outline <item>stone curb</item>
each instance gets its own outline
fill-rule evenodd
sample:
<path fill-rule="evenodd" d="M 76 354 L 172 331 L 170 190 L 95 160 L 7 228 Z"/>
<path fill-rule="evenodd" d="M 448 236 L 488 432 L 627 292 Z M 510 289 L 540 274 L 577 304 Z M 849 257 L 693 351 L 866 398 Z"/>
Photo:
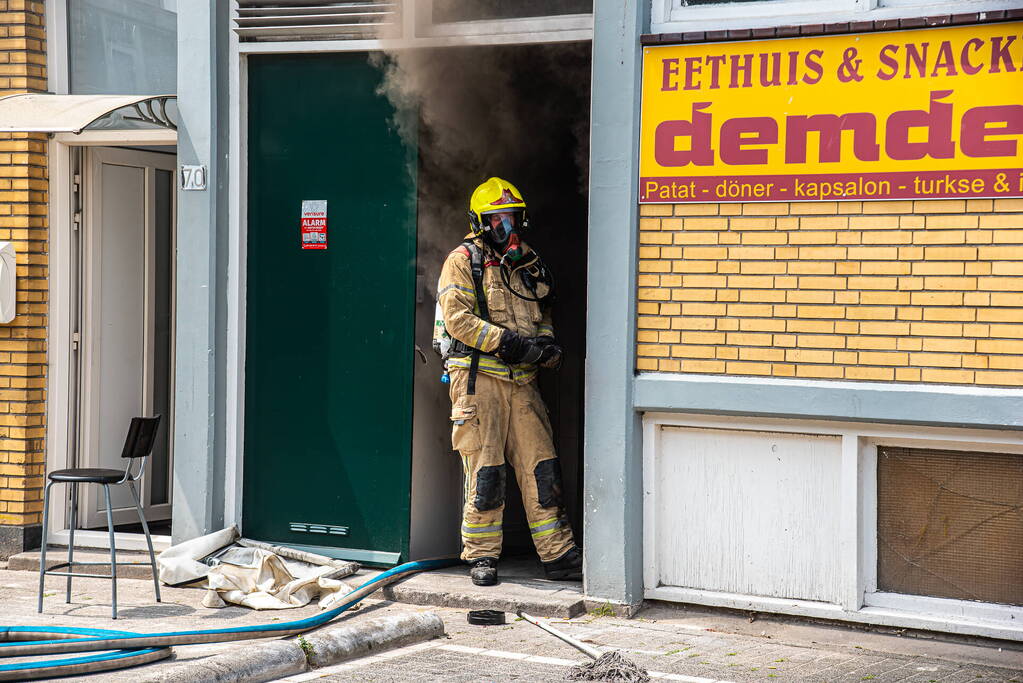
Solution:
<path fill-rule="evenodd" d="M 474 592 L 470 590 L 455 590 L 448 592 L 439 592 L 431 588 L 401 584 L 384 588 L 383 597 L 392 601 L 406 604 L 474 610 L 486 609 L 502 611 L 513 614 L 520 610 L 538 616 L 553 618 L 570 618 L 580 615 L 586 611 L 583 599 L 560 600 L 542 597 L 526 596 L 510 591 L 487 593 Z"/>
<path fill-rule="evenodd" d="M 147 673 L 147 669 L 140 669 L 139 683 L 193 682 L 253 683 L 269 681 L 304 672 L 308 669 L 305 654 L 297 642 L 290 640 L 281 640 L 259 643 L 195 661 L 168 666 Z"/>
<path fill-rule="evenodd" d="M 179 682 L 200 683 L 261 683 L 305 672 L 312 666 L 321 667 L 339 663 L 343 661 L 437 637 L 444 634 L 444 623 L 436 614 L 425 612 L 410 614 L 398 614 L 363 620 L 354 620 L 349 624 L 314 632 L 302 638 L 301 644 L 298 638 L 257 643 L 196 661 L 170 666 L 148 673 L 142 668 L 137 683 L 158 683 Z"/>
<path fill-rule="evenodd" d="M 498 586 L 481 588 L 473 586 L 466 575 L 431 572 L 422 574 L 385 586 L 381 592 L 385 599 L 408 604 L 473 610 L 478 609 L 495 609 L 510 613 L 520 610 L 538 616 L 557 618 L 571 618 L 585 612 L 584 597 L 574 585 L 562 585 L 555 582 L 517 579 L 503 582 Z"/>
<path fill-rule="evenodd" d="M 117 561 L 139 562 L 144 564 L 117 567 L 118 579 L 152 579 L 152 573 L 147 552 L 124 550 L 117 550 Z M 76 560 L 108 563 L 89 567 L 88 572 L 110 576 L 110 555 L 108 551 L 98 551 L 87 549 L 76 548 L 74 556 Z M 39 570 L 40 552 L 37 550 L 20 553 L 9 558 L 7 569 L 13 571 L 28 571 L 38 574 Z M 47 569 L 56 564 L 66 562 L 68 552 L 66 547 L 47 547 Z"/>
<path fill-rule="evenodd" d="M 307 659 L 313 667 L 324 667 L 346 660 L 393 648 L 400 647 L 441 636 L 445 631 L 443 622 L 439 616 L 431 612 L 391 615 L 377 618 L 349 626 L 318 631 L 305 638 Z"/>

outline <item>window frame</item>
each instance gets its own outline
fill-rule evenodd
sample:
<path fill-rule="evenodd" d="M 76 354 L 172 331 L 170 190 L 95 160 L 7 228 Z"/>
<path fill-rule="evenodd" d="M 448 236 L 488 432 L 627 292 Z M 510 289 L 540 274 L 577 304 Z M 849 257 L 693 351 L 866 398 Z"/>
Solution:
<path fill-rule="evenodd" d="M 998 603 L 883 591 L 878 588 L 878 487 L 877 462 L 880 449 L 885 447 L 950 450 L 981 453 L 993 453 L 1023 456 L 1023 445 L 985 439 L 979 432 L 973 439 L 966 435 L 962 438 L 943 438 L 910 430 L 909 434 L 892 434 L 887 436 L 867 435 L 860 438 L 860 456 L 865 478 L 863 493 L 861 549 L 862 567 L 862 610 L 892 610 L 933 614 L 955 615 L 963 619 L 1007 623 L 1018 619 L 1023 607 Z"/>
<path fill-rule="evenodd" d="M 47 36 L 46 45 L 46 50 L 48 89 L 52 94 L 68 94 L 70 81 L 70 56 L 68 26 L 68 0 L 45 0 L 44 7 L 45 27 Z"/>
<path fill-rule="evenodd" d="M 413 4 L 416 38 L 475 38 L 483 40 L 504 37 L 499 42 L 513 42 L 525 35 L 534 34 L 536 38 L 526 42 L 558 42 L 562 40 L 586 40 L 592 38 L 593 14 L 589 13 L 496 19 L 471 20 L 447 22 L 433 22 L 433 0 L 420 0 Z"/>
<path fill-rule="evenodd" d="M 532 15 L 517 17 L 497 18 L 469 19 L 450 21 L 435 21 L 433 16 L 435 0 L 417 0 L 417 12 L 429 25 L 446 26 L 466 24 L 481 25 L 498 25 L 508 22 L 533 21 L 537 20 L 548 21 L 555 21 L 564 18 L 592 17 L 593 12 L 570 12 L 562 14 L 538 15 Z"/>
<path fill-rule="evenodd" d="M 651 0 L 651 33 L 657 34 L 719 30 L 737 30 L 813 24 L 851 22 L 989 12 L 1019 8 L 1019 3 L 1014 0 L 971 0 L 926 2 L 922 0 L 837 0 L 823 4 L 818 0 L 759 0 L 755 2 L 723 2 L 711 5 L 683 6 L 681 0 Z"/>
<path fill-rule="evenodd" d="M 1023 457 L 1023 447 L 1018 430 L 919 425 L 797 417 L 787 418 L 651 410 L 642 414 L 642 450 L 644 483 L 643 510 L 643 596 L 649 599 L 863 623 L 884 626 L 922 629 L 1018 640 L 1023 607 L 1019 606 L 877 591 L 877 447 L 929 448 L 1013 454 Z M 841 437 L 840 525 L 841 569 L 841 601 L 831 602 L 769 597 L 666 585 L 659 583 L 659 563 L 667 551 L 657 543 L 657 491 L 653 481 L 657 459 L 662 455 L 660 436 L 661 427 L 674 427 L 754 432 L 772 432 Z M 789 385 L 793 380 L 774 380 Z"/>

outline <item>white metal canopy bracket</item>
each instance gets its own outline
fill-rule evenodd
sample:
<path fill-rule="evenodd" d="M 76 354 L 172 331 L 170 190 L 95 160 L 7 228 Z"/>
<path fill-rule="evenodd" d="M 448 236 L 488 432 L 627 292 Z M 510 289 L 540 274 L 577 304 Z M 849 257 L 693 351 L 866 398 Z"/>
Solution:
<path fill-rule="evenodd" d="M 78 133 L 100 119 L 119 109 L 127 107 L 133 108 L 122 118 L 132 121 L 139 121 L 174 130 L 178 127 L 168 114 L 168 102 L 175 99 L 175 95 L 63 95 L 41 94 L 16 94 L 0 98 L 0 132 L 15 132 Z"/>

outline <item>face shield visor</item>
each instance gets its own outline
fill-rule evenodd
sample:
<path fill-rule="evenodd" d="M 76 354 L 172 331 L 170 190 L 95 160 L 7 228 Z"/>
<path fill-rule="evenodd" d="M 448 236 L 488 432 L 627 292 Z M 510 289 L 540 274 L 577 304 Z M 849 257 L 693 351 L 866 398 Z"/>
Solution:
<path fill-rule="evenodd" d="M 521 222 L 521 212 L 497 212 L 488 214 L 484 217 L 488 224 L 492 239 L 495 244 L 502 245 L 506 243 L 514 232 L 519 229 Z"/>
<path fill-rule="evenodd" d="M 515 261 L 519 260 L 523 254 L 519 236 L 523 221 L 523 213 L 519 211 L 497 211 L 483 215 L 487 228 L 485 234 L 492 245 L 501 253 L 502 257 Z"/>

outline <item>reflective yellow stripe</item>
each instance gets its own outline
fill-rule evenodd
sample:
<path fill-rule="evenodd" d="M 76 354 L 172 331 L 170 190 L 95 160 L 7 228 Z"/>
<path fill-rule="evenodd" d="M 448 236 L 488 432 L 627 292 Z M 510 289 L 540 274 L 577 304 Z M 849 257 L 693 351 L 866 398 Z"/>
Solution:
<path fill-rule="evenodd" d="M 481 355 L 479 364 L 480 368 L 486 368 L 503 371 L 518 376 L 529 374 L 535 374 L 537 368 L 533 365 L 515 366 L 510 366 L 490 356 L 485 355 Z M 448 361 L 451 367 L 469 367 L 472 358 L 467 356 L 465 357 L 452 357 Z"/>
<path fill-rule="evenodd" d="M 440 298 L 444 294 L 450 290 L 455 289 L 465 293 L 472 294 L 475 298 L 475 291 L 471 288 L 464 287 L 460 285 L 456 284 L 450 284 L 439 291 L 436 297 Z"/>
<path fill-rule="evenodd" d="M 488 323 L 484 323 L 478 335 L 475 347 L 478 348 L 482 346 L 485 340 L 491 329 L 491 327 Z"/>
<path fill-rule="evenodd" d="M 533 538 L 540 538 L 551 534 L 564 526 L 560 518 L 553 518 L 529 524 Z"/>
<path fill-rule="evenodd" d="M 531 365 L 521 366 L 509 366 L 492 356 L 481 355 L 480 359 L 479 370 L 486 374 L 504 379 L 513 379 L 518 380 L 530 378 L 537 374 L 536 366 Z M 448 368 L 468 369 L 471 364 L 471 357 L 452 357 L 447 360 Z"/>
<path fill-rule="evenodd" d="M 480 366 L 487 365 L 497 368 L 497 367 L 507 369 L 509 366 L 493 356 L 485 353 L 480 355 Z M 467 363 L 471 362 L 471 357 L 467 356 L 458 356 L 452 358 L 451 361 L 457 363 Z"/>
<path fill-rule="evenodd" d="M 461 531 L 461 535 L 464 537 L 478 538 L 502 536 L 502 522 L 490 522 L 472 523 L 463 521 Z"/>
<path fill-rule="evenodd" d="M 479 364 L 481 368 L 485 367 L 493 369 L 500 369 L 509 372 L 509 366 L 489 356 L 481 355 Z M 454 367 L 469 367 L 471 361 L 471 357 L 466 356 L 464 357 L 451 357 L 448 362 Z"/>
<path fill-rule="evenodd" d="M 470 533 L 463 530 L 461 535 L 464 537 L 478 538 L 502 536 L 502 531 L 484 532 L 476 532 Z"/>
<path fill-rule="evenodd" d="M 511 376 L 513 371 L 506 365 L 499 362 L 489 361 L 485 356 L 481 356 L 479 365 L 479 369 L 483 371 L 489 371 L 492 373 L 498 373 L 502 376 Z M 449 368 L 469 368 L 471 364 L 471 358 L 468 357 L 464 358 L 451 358 L 448 360 Z"/>

